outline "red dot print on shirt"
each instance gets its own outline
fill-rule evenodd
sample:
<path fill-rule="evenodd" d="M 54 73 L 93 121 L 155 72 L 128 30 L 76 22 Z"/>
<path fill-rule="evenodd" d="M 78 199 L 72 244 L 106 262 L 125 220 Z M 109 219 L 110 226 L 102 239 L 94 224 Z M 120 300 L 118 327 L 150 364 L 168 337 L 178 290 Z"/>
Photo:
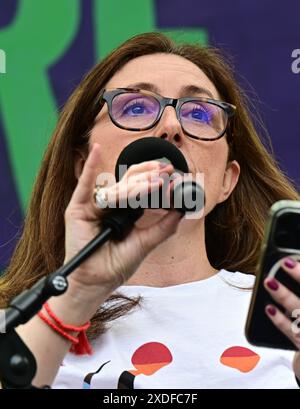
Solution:
<path fill-rule="evenodd" d="M 249 372 L 254 369 L 260 360 L 260 356 L 254 352 L 247 348 L 239 346 L 234 346 L 225 350 L 221 356 L 220 361 L 223 365 L 234 368 L 244 373 Z"/>
<path fill-rule="evenodd" d="M 136 368 L 124 372 L 120 375 L 118 385 L 118 389 L 134 389 L 134 380 L 136 376 L 141 374 L 149 376 L 152 375 L 160 369 L 167 365 L 171 363 L 173 359 L 170 351 L 164 344 L 157 342 L 149 342 L 139 347 L 134 353 L 131 359 L 132 364 Z"/>
<path fill-rule="evenodd" d="M 130 370 L 131 373 L 135 375 L 142 374 L 150 376 L 160 369 L 165 366 L 172 362 L 172 356 L 169 350 L 164 344 L 156 342 L 150 342 L 145 344 L 144 344 L 135 351 L 132 357 L 131 361 L 134 366 L 137 370 Z"/>

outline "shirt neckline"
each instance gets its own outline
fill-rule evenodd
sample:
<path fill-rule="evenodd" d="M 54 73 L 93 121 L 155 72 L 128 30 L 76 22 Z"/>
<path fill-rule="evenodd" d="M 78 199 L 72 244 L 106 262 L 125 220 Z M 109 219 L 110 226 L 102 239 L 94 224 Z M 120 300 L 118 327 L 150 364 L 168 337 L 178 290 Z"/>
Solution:
<path fill-rule="evenodd" d="M 161 291 L 174 290 L 192 287 L 205 285 L 210 283 L 215 280 L 220 278 L 220 276 L 226 271 L 223 269 L 221 269 L 213 275 L 207 278 L 199 280 L 193 281 L 162 287 L 151 286 L 139 285 L 124 285 L 118 288 L 121 290 L 125 289 L 125 291 L 133 289 L 134 290 L 141 290 L 150 292 L 151 291 L 157 291 L 157 292 Z"/>

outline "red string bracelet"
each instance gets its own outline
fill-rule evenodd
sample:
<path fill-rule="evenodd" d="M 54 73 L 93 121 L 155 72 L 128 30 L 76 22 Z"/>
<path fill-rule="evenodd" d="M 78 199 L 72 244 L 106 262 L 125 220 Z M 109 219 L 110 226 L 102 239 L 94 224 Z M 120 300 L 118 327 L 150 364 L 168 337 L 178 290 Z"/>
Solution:
<path fill-rule="evenodd" d="M 41 310 L 37 315 L 54 330 L 66 339 L 70 341 L 72 344 L 70 351 L 77 355 L 92 354 L 92 349 L 86 335 L 86 331 L 91 325 L 90 321 L 81 326 L 68 325 L 62 322 L 54 313 L 51 309 L 47 302 L 43 305 L 48 314 L 53 320 L 53 323 Z M 79 332 L 78 337 L 72 336 L 65 331 L 70 331 Z"/>

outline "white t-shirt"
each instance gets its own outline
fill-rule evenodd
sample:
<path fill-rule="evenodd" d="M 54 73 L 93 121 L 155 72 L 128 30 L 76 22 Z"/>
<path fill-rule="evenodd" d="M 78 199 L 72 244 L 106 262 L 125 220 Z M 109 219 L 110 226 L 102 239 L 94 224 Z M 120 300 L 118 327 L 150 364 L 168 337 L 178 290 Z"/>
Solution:
<path fill-rule="evenodd" d="M 143 299 L 140 307 L 110 323 L 109 330 L 92 343 L 94 354 L 81 356 L 69 353 L 64 359 L 52 388 L 131 389 L 154 389 L 165 388 L 169 389 L 224 388 L 298 388 L 292 368 L 293 352 L 252 346 L 245 340 L 244 329 L 252 290 L 237 289 L 233 286 L 252 288 L 255 277 L 238 272 L 233 273 L 223 269 L 213 276 L 204 280 L 161 288 L 142 286 L 121 286 L 118 291 L 129 296 L 141 295 Z"/>

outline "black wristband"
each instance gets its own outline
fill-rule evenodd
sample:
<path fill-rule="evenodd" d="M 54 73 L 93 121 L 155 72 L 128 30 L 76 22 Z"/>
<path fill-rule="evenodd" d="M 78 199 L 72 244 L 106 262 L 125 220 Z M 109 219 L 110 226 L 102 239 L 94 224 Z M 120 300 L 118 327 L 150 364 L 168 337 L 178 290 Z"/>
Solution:
<path fill-rule="evenodd" d="M 296 380 L 296 381 L 300 389 L 300 380 L 296 377 L 295 376 Z"/>

